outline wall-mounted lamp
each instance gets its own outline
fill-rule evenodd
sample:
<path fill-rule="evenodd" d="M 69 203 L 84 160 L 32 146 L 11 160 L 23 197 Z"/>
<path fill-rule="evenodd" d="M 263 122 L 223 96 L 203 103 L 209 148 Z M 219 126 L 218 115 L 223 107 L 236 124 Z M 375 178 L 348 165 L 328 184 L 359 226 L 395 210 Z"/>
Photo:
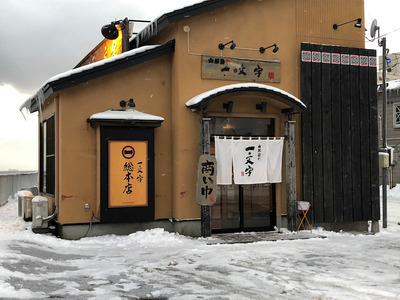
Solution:
<path fill-rule="evenodd" d="M 227 113 L 231 113 L 233 108 L 233 104 L 235 104 L 231 101 L 230 101 L 226 103 L 223 103 L 223 107 L 226 111 Z"/>
<path fill-rule="evenodd" d="M 236 45 L 233 40 L 231 41 L 230 41 L 224 44 L 220 43 L 218 46 L 219 49 L 222 50 L 229 44 L 231 44 L 230 49 L 233 50 L 235 49 Z"/>
<path fill-rule="evenodd" d="M 267 103 L 265 102 L 261 102 L 260 104 L 256 104 L 256 108 L 258 111 L 259 109 L 261 113 L 266 113 Z"/>
<path fill-rule="evenodd" d="M 123 20 L 119 20 L 121 21 L 110 22 L 112 23 L 102 26 L 101 31 L 102 34 L 106 39 L 113 40 L 117 38 L 119 34 L 117 27 L 117 25 L 121 25 L 121 29 L 122 29 L 122 25 L 125 29 L 126 24 L 124 24 Z"/>
<path fill-rule="evenodd" d="M 266 50 L 272 47 L 274 47 L 273 51 L 272 49 L 273 53 L 274 53 L 278 52 L 279 48 L 279 46 L 278 48 L 276 44 L 277 43 L 273 44 L 267 47 L 260 47 L 259 50 L 260 53 L 264 53 L 265 51 Z"/>
<path fill-rule="evenodd" d="M 125 100 L 120 101 L 120 105 L 121 107 L 125 107 L 127 106 L 132 108 L 137 106 L 135 105 L 134 100 L 135 99 L 130 98 L 132 99 L 127 100 L 129 101 L 123 101 Z"/>
<path fill-rule="evenodd" d="M 361 24 L 362 20 L 361 18 L 358 18 L 353 20 L 340 24 L 333 24 L 333 29 L 336 30 L 338 29 L 338 27 L 352 22 L 356 21 L 356 24 L 355 22 L 354 27 L 359 28 L 361 28 Z"/>
<path fill-rule="evenodd" d="M 109 24 L 102 26 L 101 31 L 102 35 L 106 38 L 110 40 L 113 40 L 117 38 L 119 34 L 118 35 L 118 30 L 117 26 L 120 25 L 120 30 L 124 30 L 125 28 L 129 28 L 129 22 L 135 22 L 150 23 L 150 21 L 142 20 L 131 20 L 126 18 L 123 20 L 114 21 Z"/>

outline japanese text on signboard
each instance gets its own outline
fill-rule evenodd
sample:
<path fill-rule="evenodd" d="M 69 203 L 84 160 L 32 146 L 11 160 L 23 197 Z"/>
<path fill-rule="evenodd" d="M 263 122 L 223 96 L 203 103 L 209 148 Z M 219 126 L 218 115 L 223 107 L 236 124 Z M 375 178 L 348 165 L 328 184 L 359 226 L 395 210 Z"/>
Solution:
<path fill-rule="evenodd" d="M 211 205 L 215 203 L 216 199 L 216 161 L 214 156 L 208 155 L 202 155 L 199 160 L 198 165 L 197 191 L 196 196 L 196 200 L 199 205 Z"/>
<path fill-rule="evenodd" d="M 147 141 L 109 141 L 109 207 L 121 207 L 146 206 L 148 201 L 147 196 Z"/>
<path fill-rule="evenodd" d="M 233 58 L 209 56 L 202 56 L 202 78 L 209 79 L 219 79 L 247 81 L 264 82 L 280 82 L 281 70 L 280 62 L 278 61 L 253 60 Z"/>

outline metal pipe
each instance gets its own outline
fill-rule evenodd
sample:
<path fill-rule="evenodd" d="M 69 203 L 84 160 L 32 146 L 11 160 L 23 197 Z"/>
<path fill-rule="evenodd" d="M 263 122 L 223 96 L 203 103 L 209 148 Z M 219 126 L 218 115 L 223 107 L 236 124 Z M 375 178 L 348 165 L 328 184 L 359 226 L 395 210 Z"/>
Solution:
<path fill-rule="evenodd" d="M 54 219 L 58 212 L 58 207 L 57 205 L 53 214 L 47 217 L 43 218 L 43 222 L 46 222 Z"/>
<path fill-rule="evenodd" d="M 382 147 L 385 152 L 387 152 L 387 139 L 386 134 L 387 130 L 386 121 L 387 99 L 386 75 L 386 56 L 387 52 L 386 45 L 386 39 L 385 37 L 381 39 L 381 44 L 383 51 L 382 61 L 383 63 L 382 75 L 383 95 L 382 118 Z M 382 206 L 383 228 L 387 228 L 387 168 L 383 166 L 382 171 Z"/>

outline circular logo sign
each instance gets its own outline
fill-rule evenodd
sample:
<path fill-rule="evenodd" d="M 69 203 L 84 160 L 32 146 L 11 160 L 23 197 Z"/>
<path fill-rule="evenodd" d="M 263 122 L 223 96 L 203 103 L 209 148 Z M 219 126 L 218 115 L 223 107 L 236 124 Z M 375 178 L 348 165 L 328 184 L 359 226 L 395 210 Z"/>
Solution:
<path fill-rule="evenodd" d="M 126 159 L 130 159 L 134 157 L 135 153 L 135 151 L 133 147 L 131 146 L 125 146 L 122 150 L 122 156 Z"/>

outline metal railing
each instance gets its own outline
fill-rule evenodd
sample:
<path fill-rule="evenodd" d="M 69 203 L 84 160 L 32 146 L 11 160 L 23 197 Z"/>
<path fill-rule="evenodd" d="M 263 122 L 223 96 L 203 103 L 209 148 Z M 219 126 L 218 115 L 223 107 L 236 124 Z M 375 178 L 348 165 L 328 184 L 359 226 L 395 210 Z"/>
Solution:
<path fill-rule="evenodd" d="M 6 172 L 0 172 L 0 206 L 6 203 L 11 195 L 12 198 L 19 190 L 27 188 L 31 188 L 37 186 L 38 178 L 38 171 L 18 171 L 12 172 L 8 171 Z"/>

